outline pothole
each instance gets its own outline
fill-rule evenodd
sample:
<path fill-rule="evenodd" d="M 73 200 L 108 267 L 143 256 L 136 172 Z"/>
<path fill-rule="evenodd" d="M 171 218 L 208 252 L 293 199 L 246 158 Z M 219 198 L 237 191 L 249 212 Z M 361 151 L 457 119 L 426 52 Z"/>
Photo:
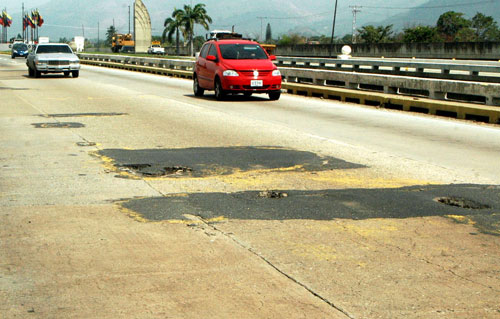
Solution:
<path fill-rule="evenodd" d="M 30 124 L 32 125 L 36 128 L 80 128 L 85 127 L 85 125 L 81 123 L 73 122 L 59 122 L 55 123 L 34 123 Z"/>
<path fill-rule="evenodd" d="M 98 117 L 113 116 L 117 116 L 128 115 L 128 113 L 127 113 L 107 112 L 109 113 L 73 113 L 53 114 L 41 114 L 37 116 L 48 118 L 53 117 L 59 118 L 70 117 Z"/>
<path fill-rule="evenodd" d="M 439 197 L 434 199 L 436 201 L 443 204 L 451 206 L 456 207 L 467 209 L 489 209 L 490 207 L 489 205 L 483 204 L 480 203 L 469 199 L 458 197 Z"/>
<path fill-rule="evenodd" d="M 163 167 L 155 165 L 147 164 L 125 164 L 120 166 L 120 170 L 123 170 L 138 176 L 149 177 L 173 176 L 178 175 L 184 175 L 192 172 L 192 169 L 188 167 L 179 166 Z"/>
<path fill-rule="evenodd" d="M 276 199 L 288 197 L 288 194 L 284 192 L 274 191 L 262 191 L 261 193 L 260 191 L 258 196 L 262 198 L 271 198 Z"/>

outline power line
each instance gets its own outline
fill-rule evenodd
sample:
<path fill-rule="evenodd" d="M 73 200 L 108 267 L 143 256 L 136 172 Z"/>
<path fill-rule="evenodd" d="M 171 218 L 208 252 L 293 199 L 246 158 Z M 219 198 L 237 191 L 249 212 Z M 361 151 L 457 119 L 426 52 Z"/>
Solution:
<path fill-rule="evenodd" d="M 327 11 L 329 12 L 325 12 L 314 14 L 302 16 L 288 17 L 257 17 L 260 18 L 271 20 L 276 20 L 301 19 L 310 17 L 314 17 L 318 16 L 327 15 L 331 14 L 331 11 Z"/>
<path fill-rule="evenodd" d="M 414 7 L 400 7 L 378 6 L 364 6 L 365 8 L 376 9 L 381 9 L 400 10 L 411 10 L 428 9 L 445 8 L 449 8 L 463 6 L 471 6 L 475 5 L 489 3 L 493 3 L 497 1 L 493 0 L 486 0 L 484 1 L 473 2 L 463 3 L 459 3 L 451 5 L 426 6 Z"/>

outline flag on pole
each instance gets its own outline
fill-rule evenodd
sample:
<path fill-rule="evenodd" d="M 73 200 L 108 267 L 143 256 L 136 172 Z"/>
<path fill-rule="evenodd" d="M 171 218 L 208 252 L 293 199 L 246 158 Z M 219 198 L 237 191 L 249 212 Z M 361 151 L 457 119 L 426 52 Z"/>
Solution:
<path fill-rule="evenodd" d="M 43 18 L 40 14 L 37 8 L 37 14 L 38 18 L 37 25 L 38 27 L 42 27 L 43 23 L 44 23 L 44 19 Z"/>
<path fill-rule="evenodd" d="M 0 15 L 0 25 L 3 26 L 4 26 L 4 22 L 3 15 L 4 14 Z"/>
<path fill-rule="evenodd" d="M 32 17 L 32 16 L 27 15 L 26 17 L 27 19 L 28 24 L 31 28 L 35 28 L 35 23 Z"/>
<path fill-rule="evenodd" d="M 10 27 L 12 23 L 12 19 L 5 10 L 4 12 L 3 10 L 2 15 L 2 25 L 6 27 Z"/>

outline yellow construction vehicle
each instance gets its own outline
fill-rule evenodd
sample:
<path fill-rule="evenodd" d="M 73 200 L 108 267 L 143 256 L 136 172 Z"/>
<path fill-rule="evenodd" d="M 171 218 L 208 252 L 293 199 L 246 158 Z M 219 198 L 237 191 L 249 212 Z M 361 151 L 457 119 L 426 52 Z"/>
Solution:
<path fill-rule="evenodd" d="M 117 53 L 118 52 L 124 47 L 134 47 L 135 45 L 132 34 L 115 34 L 112 38 L 112 42 L 111 47 L 113 52 Z"/>

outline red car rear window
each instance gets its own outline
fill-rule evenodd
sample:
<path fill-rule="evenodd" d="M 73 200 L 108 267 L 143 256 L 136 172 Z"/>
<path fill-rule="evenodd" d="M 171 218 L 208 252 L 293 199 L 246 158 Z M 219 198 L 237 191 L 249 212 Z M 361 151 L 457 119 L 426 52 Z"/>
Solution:
<path fill-rule="evenodd" d="M 220 49 L 223 59 L 242 60 L 247 59 L 251 60 L 256 59 L 268 59 L 268 57 L 264 50 L 257 44 L 220 44 Z"/>

